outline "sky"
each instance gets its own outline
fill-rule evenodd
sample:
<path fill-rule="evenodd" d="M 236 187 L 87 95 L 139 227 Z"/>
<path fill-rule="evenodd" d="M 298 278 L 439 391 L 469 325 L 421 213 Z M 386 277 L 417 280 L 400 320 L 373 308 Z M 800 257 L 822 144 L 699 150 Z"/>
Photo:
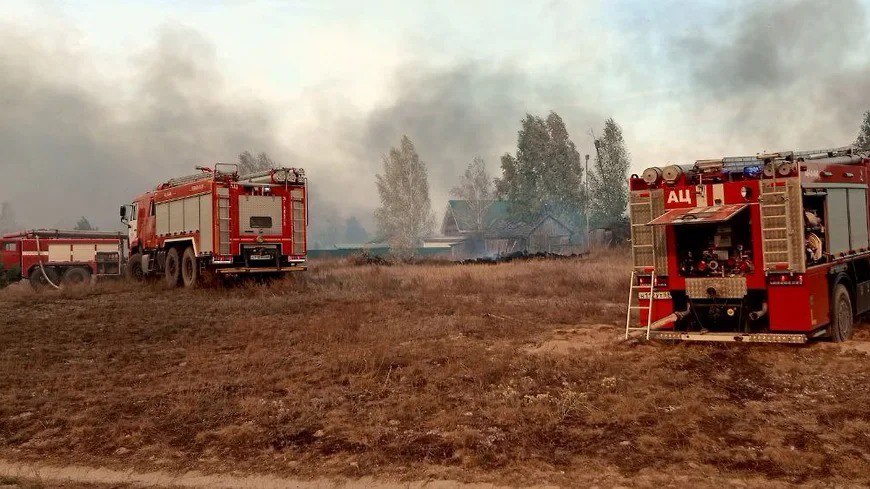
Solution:
<path fill-rule="evenodd" d="M 764 151 L 834 147 L 853 142 L 863 112 L 870 109 L 869 2 L 856 0 L 751 2 L 669 1 L 372 1 L 152 1 L 0 1 L 0 200 L 13 203 L 19 224 L 28 227 L 70 227 L 83 215 L 105 230 L 118 227 L 117 206 L 170 177 L 190 173 L 195 165 L 234 160 L 240 151 L 267 152 L 276 161 L 305 169 L 310 180 L 312 222 L 355 216 L 373 232 L 372 212 L 378 204 L 374 175 L 382 169 L 381 157 L 407 133 L 429 169 L 433 209 L 439 217 L 462 171 L 475 156 L 483 156 L 492 175 L 499 176 L 499 156 L 515 150 L 520 121 L 528 113 L 545 117 L 552 110 L 562 116 L 581 155 L 594 152 L 590 131 L 601 132 L 605 118 L 612 117 L 622 126 L 635 173 L 652 166 Z"/>

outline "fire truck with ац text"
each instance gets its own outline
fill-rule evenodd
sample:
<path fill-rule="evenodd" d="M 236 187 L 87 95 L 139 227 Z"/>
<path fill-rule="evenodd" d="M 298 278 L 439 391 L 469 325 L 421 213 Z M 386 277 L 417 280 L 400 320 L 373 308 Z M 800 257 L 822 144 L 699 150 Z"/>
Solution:
<path fill-rule="evenodd" d="M 276 168 L 239 176 L 237 164 L 217 164 L 214 168 L 198 167 L 199 173 L 170 180 L 121 207 L 120 216 L 129 228 L 129 258 L 126 272 L 133 278 L 161 275 L 167 286 L 195 286 L 204 272 L 219 275 L 271 275 L 306 270 L 307 185 L 304 170 L 295 168 Z"/>
<path fill-rule="evenodd" d="M 842 342 L 851 336 L 856 316 L 870 311 L 870 236 L 868 232 L 868 181 L 870 177 L 870 155 L 867 151 L 848 147 L 813 151 L 794 151 L 696 161 L 693 165 L 654 167 L 629 178 L 629 214 L 631 226 L 633 266 L 625 335 L 674 340 L 713 341 L 782 342 L 802 343 L 821 336 Z"/>

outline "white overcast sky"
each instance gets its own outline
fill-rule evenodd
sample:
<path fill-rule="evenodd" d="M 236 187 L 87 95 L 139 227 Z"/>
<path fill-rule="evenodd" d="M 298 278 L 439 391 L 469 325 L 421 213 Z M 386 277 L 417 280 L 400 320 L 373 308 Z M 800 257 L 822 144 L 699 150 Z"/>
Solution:
<path fill-rule="evenodd" d="M 862 112 L 870 109 L 867 2 L 847 0 L 829 2 L 581 1 L 226 1 L 42 1 L 22 2 L 1 0 L 0 12 L 0 76 L 19 81 L 0 86 L 0 105 L 17 104 L 15 91 L 43 85 L 63 93 L 48 100 L 63 104 L 70 97 L 87 95 L 86 108 L 75 112 L 112 111 L 111 122 L 80 119 L 63 123 L 50 110 L 35 116 L 25 101 L 14 107 L 15 117 L 0 127 L 12 127 L 26 111 L 28 132 L 16 129 L 12 150 L 0 149 L 0 165 L 11 168 L 16 181 L 0 180 L 0 200 L 13 201 L 24 226 L 70 225 L 78 215 L 88 214 L 103 226 L 112 226 L 118 204 L 165 178 L 189 171 L 192 161 L 164 161 L 147 170 L 136 162 L 157 158 L 141 148 L 119 150 L 108 135 L 135 108 L 146 62 L 159 65 L 178 43 L 178 55 L 205 59 L 196 79 L 212 99 L 198 101 L 198 107 L 226 104 L 234 109 L 202 111 L 219 116 L 241 106 L 256 107 L 252 120 L 265 120 L 271 138 L 251 138 L 252 151 L 265 150 L 307 169 L 322 202 L 368 223 L 375 201 L 374 177 L 381 155 L 407 131 L 430 168 L 434 210 L 440 214 L 455 175 L 476 155 L 482 155 L 496 176 L 501 153 L 515 150 L 516 132 L 526 111 L 545 116 L 551 109 L 562 115 L 581 154 L 592 152 L 590 127 L 599 131 L 606 117 L 614 117 L 623 128 L 635 171 L 651 166 L 730 154 L 752 154 L 764 150 L 838 146 L 853 141 Z M 34 195 L 53 168 L 65 168 L 64 154 L 89 161 L 88 150 L 106 166 L 72 163 L 59 173 L 74 181 L 76 168 L 92 179 L 111 173 L 113 191 L 101 192 L 102 186 L 83 184 L 90 196 L 63 209 L 40 204 Z M 226 137 L 205 118 L 197 119 L 193 141 L 246 141 L 242 122 Z M 149 146 L 165 144 L 150 118 L 146 123 L 127 127 L 117 139 L 137 139 L 135 128 L 147 127 Z M 232 160 L 237 148 L 230 144 L 201 150 L 203 158 Z M 55 142 L 70 134 L 72 126 L 86 135 L 100 133 L 86 148 L 76 147 L 75 141 Z M 32 93 L 31 103 L 43 108 L 49 103 Z M 206 97 L 187 87 L 187 96 Z M 138 153 L 127 162 L 123 154 Z"/>

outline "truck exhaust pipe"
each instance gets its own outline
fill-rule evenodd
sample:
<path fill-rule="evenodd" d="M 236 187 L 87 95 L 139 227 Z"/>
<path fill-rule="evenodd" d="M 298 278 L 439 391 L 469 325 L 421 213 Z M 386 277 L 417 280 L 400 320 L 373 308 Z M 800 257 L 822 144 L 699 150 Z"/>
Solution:
<path fill-rule="evenodd" d="M 656 329 L 661 327 L 675 322 L 685 317 L 689 314 L 690 310 L 690 306 L 687 306 L 687 309 L 684 311 L 677 311 L 667 316 L 656 321 L 650 325 L 650 329 Z"/>
<path fill-rule="evenodd" d="M 768 310 L 768 306 L 766 302 L 763 302 L 760 310 L 756 311 L 750 312 L 749 316 L 748 316 L 750 320 L 755 321 L 765 316 Z"/>

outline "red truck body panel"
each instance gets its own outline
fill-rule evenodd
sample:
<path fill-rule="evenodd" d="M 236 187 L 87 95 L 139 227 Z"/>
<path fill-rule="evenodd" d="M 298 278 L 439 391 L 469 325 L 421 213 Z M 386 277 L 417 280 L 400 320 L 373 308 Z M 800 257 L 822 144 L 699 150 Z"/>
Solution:
<path fill-rule="evenodd" d="M 125 236 L 118 233 L 109 233 L 51 230 L 34 230 L 4 235 L 0 240 L 0 255 L 4 269 L 20 269 L 22 279 L 30 278 L 31 274 L 38 270 L 41 262 L 43 267 L 67 267 L 76 266 L 88 268 L 92 274 L 98 274 L 97 263 L 97 252 L 122 253 Z"/>
<path fill-rule="evenodd" d="M 690 324 L 704 331 L 722 328 L 719 324 L 739 324 L 742 332 L 787 333 L 813 333 L 823 330 L 831 321 L 831 288 L 838 283 L 848 284 L 855 315 L 870 310 L 870 206 L 867 196 L 870 157 L 850 152 L 804 159 L 795 157 L 766 159 L 758 157 L 762 170 L 766 161 L 788 162 L 783 175 L 741 170 L 728 173 L 727 161 L 708 174 L 698 170 L 699 164 L 689 171 L 670 171 L 680 177 L 667 181 L 653 172 L 646 179 L 633 174 L 629 182 L 635 267 L 638 278 L 656 271 L 656 293 L 650 317 L 657 330 L 680 330 Z M 646 328 L 649 308 L 648 292 L 639 297 L 639 326 Z M 763 320 L 746 320 L 749 311 L 759 313 Z M 645 209 L 648 201 L 652 218 L 631 208 Z M 661 233 L 659 244 L 647 245 L 657 232 Z M 652 247 L 652 259 L 645 254 Z M 650 225 L 661 231 L 648 231 Z M 773 211 L 782 207 L 781 216 Z M 642 284 L 635 287 L 647 291 Z"/>
<path fill-rule="evenodd" d="M 307 185 L 302 169 L 277 169 L 251 177 L 240 177 L 234 173 L 222 173 L 206 172 L 199 176 L 186 177 L 190 181 L 168 182 L 136 198 L 133 203 L 135 219 L 129 220 L 131 253 L 157 254 L 175 245 L 191 246 L 203 265 L 217 269 L 258 268 L 252 271 L 268 271 L 266 266 L 253 266 L 249 251 L 255 247 L 272 250 L 276 248 L 280 256 L 278 269 L 304 265 L 307 252 Z M 277 173 L 286 176 L 276 181 Z"/>

